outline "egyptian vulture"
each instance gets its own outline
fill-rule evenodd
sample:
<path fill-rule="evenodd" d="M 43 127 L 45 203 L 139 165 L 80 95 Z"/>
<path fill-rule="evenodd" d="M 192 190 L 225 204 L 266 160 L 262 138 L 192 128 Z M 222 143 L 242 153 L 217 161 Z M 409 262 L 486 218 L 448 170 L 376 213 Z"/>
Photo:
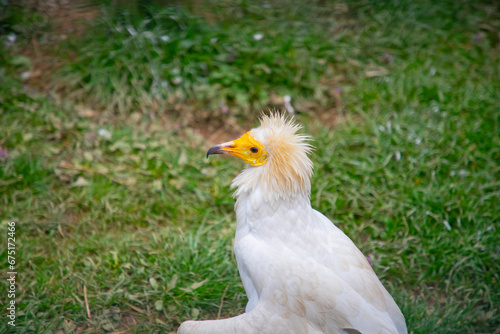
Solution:
<path fill-rule="evenodd" d="M 281 113 L 262 115 L 260 127 L 251 130 L 235 140 L 211 147 L 206 154 L 228 154 L 242 159 L 248 166 L 234 179 L 237 223 L 234 248 L 239 272 L 248 298 L 248 303 L 244 314 L 229 319 L 200 321 L 186 321 L 180 326 L 178 333 L 222 334 L 249 333 L 289 334 L 350 333 L 407 333 L 404 317 L 394 300 L 381 283 L 365 257 L 349 238 L 326 217 L 312 208 L 310 202 L 311 178 L 313 165 L 308 156 L 312 149 L 308 136 L 296 133 L 302 128 Z"/>

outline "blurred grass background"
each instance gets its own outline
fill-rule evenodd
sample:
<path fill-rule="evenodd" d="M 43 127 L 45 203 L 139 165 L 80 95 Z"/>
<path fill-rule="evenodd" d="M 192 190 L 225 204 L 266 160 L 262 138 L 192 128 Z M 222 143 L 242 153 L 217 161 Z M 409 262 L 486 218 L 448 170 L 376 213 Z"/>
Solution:
<path fill-rule="evenodd" d="M 235 221 L 230 181 L 243 166 L 240 161 L 225 159 L 204 160 L 209 145 L 228 140 L 257 125 L 256 115 L 269 108 L 285 108 L 283 96 L 290 95 L 298 120 L 315 139 L 312 204 L 345 231 L 372 262 L 375 270 L 404 312 L 410 333 L 500 333 L 499 303 L 500 139 L 500 8 L 496 1 L 479 1 L 197 1 L 184 2 L 1 2 L 0 7 L 0 185 L 2 249 L 6 250 L 7 222 L 17 221 L 17 328 L 8 327 L 5 307 L 1 311 L 1 333 L 141 333 L 174 332 L 182 320 L 227 317 L 243 313 L 246 300 L 231 248 Z M 0 258 L 6 269 L 7 253 L 2 250 Z M 0 288 L 7 292 L 7 283 L 3 279 Z"/>

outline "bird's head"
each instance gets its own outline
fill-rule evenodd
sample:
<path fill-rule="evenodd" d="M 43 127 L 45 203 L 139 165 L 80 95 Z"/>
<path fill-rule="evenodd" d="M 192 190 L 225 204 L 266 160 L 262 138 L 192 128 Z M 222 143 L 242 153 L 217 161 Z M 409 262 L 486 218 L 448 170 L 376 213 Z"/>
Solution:
<path fill-rule="evenodd" d="M 233 186 L 239 188 L 237 193 L 252 189 L 259 185 L 263 190 L 280 196 L 293 195 L 299 192 L 309 195 L 310 189 L 310 178 L 313 166 L 308 156 L 313 147 L 309 144 L 310 137 L 296 133 L 302 128 L 285 115 L 277 112 L 269 115 L 262 115 L 260 119 L 260 127 L 250 130 L 238 139 L 211 147 L 206 155 L 219 154 L 231 155 L 242 159 L 249 166 L 235 179 Z"/>
<path fill-rule="evenodd" d="M 213 146 L 207 151 L 207 156 L 214 154 L 227 154 L 235 156 L 241 159 L 248 164 L 252 166 L 260 166 L 265 164 L 268 160 L 268 155 L 266 150 L 262 143 L 255 139 L 251 132 L 253 131 L 249 131 L 236 140 Z"/>

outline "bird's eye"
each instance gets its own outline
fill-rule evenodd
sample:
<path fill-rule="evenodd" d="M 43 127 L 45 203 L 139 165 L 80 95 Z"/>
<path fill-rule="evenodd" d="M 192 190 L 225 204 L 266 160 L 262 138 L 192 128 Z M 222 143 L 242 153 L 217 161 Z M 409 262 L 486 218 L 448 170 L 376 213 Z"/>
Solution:
<path fill-rule="evenodd" d="M 257 153 L 258 152 L 258 148 L 257 147 L 254 147 L 250 148 L 250 151 L 253 153 Z"/>

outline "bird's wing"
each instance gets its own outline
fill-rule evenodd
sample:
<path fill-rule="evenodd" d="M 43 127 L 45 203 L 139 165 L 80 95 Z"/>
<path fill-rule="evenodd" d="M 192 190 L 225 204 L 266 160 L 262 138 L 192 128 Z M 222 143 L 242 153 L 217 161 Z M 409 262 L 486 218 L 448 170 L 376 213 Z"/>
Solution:
<path fill-rule="evenodd" d="M 256 308 L 264 304 L 266 313 L 288 320 L 283 324 L 288 326 L 289 333 L 343 333 L 342 329 L 356 329 L 363 333 L 375 333 L 374 328 L 378 329 L 380 333 L 398 333 L 394 324 L 383 302 L 372 303 L 366 300 L 364 294 L 370 294 L 370 289 L 380 289 L 376 276 L 372 277 L 362 272 L 354 279 L 363 281 L 365 285 L 364 290 L 356 291 L 351 285 L 329 268 L 312 257 L 304 258 L 298 255 L 294 250 L 278 241 L 271 243 L 265 242 L 252 235 L 248 235 L 239 242 L 240 251 L 246 252 L 252 249 L 252 255 L 244 257 L 238 264 L 249 274 L 249 278 L 255 285 L 256 291 L 260 291 L 259 302 Z M 383 299 L 384 294 L 380 292 Z"/>
<path fill-rule="evenodd" d="M 380 312 L 386 312 L 396 327 L 398 333 L 407 333 L 404 317 L 399 308 L 378 278 L 372 269 L 366 258 L 362 253 L 348 237 L 326 217 L 313 209 L 316 229 L 313 238 L 318 241 L 322 239 L 321 246 L 316 251 L 316 255 L 320 262 L 332 270 L 370 305 Z"/>
<path fill-rule="evenodd" d="M 346 235 L 324 216 L 307 205 L 293 207 L 283 201 L 281 204 L 272 208 L 253 206 L 259 214 L 254 221 L 252 215 L 240 218 L 243 222 L 236 232 L 235 252 L 241 277 L 249 297 L 248 312 L 264 300 L 274 302 L 288 312 L 287 316 L 305 320 L 320 329 L 325 333 L 336 333 L 341 328 L 355 329 L 365 333 L 373 333 L 373 328 L 380 328 L 386 333 L 406 333 L 404 318 L 391 296 L 382 285 L 363 254 Z M 259 233 L 252 232 L 252 228 L 260 229 Z M 268 312 L 280 313 L 269 308 Z"/>

